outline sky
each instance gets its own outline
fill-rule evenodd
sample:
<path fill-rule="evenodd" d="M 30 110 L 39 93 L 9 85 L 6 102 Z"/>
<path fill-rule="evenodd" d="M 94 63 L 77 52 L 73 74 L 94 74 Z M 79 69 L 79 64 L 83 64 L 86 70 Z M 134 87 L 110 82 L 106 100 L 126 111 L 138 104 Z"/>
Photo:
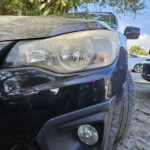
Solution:
<path fill-rule="evenodd" d="M 148 0 L 147 0 L 145 4 L 146 4 L 146 8 L 141 12 L 141 14 L 136 16 L 136 18 L 133 18 L 135 17 L 130 15 L 126 16 L 118 16 L 119 23 L 120 27 L 120 31 L 123 32 L 124 32 L 125 27 L 128 26 L 136 26 L 141 28 L 141 35 L 139 39 L 137 40 L 128 40 L 128 48 L 129 48 L 135 45 L 140 45 L 143 49 L 148 50 L 150 49 L 150 1 Z"/>

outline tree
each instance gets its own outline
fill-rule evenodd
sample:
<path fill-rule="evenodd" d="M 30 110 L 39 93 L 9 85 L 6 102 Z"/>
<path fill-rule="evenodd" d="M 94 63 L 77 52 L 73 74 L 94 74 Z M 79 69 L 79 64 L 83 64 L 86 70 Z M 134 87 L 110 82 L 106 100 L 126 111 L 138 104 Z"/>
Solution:
<path fill-rule="evenodd" d="M 136 14 L 140 11 L 144 9 L 145 5 L 144 0 L 101 0 L 100 5 L 100 6 L 104 7 L 102 6 L 110 6 L 114 8 L 114 10 L 115 10 L 119 13 L 125 14 L 127 13 L 131 13 Z"/>
<path fill-rule="evenodd" d="M 0 0 L 0 15 L 38 15 L 42 14 L 39 8 L 39 7 L 41 4 L 39 0 Z"/>
<path fill-rule="evenodd" d="M 134 46 L 130 48 L 129 51 L 131 53 L 133 53 L 139 55 L 147 56 L 148 54 L 148 52 L 143 49 L 139 46 Z"/>
<path fill-rule="evenodd" d="M 118 12 L 124 14 L 129 13 L 133 13 L 135 14 L 142 10 L 145 6 L 144 4 L 144 0 L 0 0 L 0 15 L 20 15 L 45 15 L 61 13 L 66 13 L 73 9 L 77 11 L 77 8 L 84 5 L 86 8 L 87 4 L 94 3 L 97 5 L 99 5 L 100 8 L 109 6 L 111 7 Z"/>

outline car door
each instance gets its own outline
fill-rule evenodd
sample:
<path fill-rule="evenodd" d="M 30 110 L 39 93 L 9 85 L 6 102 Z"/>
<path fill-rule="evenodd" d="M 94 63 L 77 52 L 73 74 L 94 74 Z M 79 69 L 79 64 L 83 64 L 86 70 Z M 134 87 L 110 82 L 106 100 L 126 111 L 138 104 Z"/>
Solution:
<path fill-rule="evenodd" d="M 128 66 L 129 70 L 133 70 L 135 65 L 136 65 L 137 61 L 137 57 L 131 54 L 129 54 L 128 57 Z"/>

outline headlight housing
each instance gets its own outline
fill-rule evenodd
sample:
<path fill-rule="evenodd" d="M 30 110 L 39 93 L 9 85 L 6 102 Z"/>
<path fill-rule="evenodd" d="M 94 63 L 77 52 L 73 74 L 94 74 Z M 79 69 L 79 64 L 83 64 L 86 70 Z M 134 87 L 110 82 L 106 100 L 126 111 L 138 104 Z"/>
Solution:
<path fill-rule="evenodd" d="M 72 33 L 45 39 L 30 41 L 22 41 L 17 43 L 11 50 L 6 59 L 5 63 L 14 66 L 27 65 L 38 66 L 46 68 L 54 72 L 63 73 L 69 73 L 88 70 L 93 69 L 104 67 L 109 65 L 113 63 L 117 56 L 119 47 L 118 37 L 117 33 L 107 30 L 92 30 L 90 31 L 84 31 Z"/>

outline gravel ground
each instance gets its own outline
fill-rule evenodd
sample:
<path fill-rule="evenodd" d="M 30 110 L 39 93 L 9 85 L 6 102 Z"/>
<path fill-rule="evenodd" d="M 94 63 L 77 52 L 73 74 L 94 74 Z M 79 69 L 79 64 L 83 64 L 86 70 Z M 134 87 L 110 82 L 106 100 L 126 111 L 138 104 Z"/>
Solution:
<path fill-rule="evenodd" d="M 131 124 L 129 128 L 129 132 L 125 138 L 119 143 L 116 149 L 117 150 L 150 150 L 150 83 L 149 83 L 145 81 L 141 78 L 140 74 L 136 74 L 134 73 L 132 74 L 135 86 L 135 91 L 136 89 L 135 95 L 136 99 L 135 108 L 133 112 L 133 114 Z"/>

